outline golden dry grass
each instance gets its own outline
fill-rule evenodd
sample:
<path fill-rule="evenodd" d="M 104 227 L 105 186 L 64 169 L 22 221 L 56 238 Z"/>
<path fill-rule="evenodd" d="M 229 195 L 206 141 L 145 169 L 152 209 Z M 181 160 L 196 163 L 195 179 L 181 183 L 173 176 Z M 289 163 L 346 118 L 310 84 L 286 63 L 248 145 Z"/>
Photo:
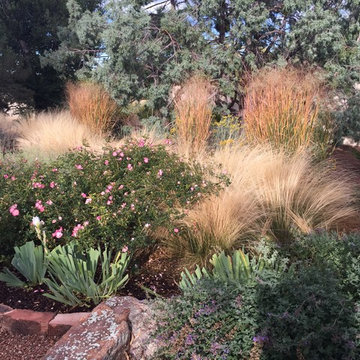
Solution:
<path fill-rule="evenodd" d="M 206 78 L 199 76 L 193 76 L 185 82 L 175 96 L 174 103 L 175 101 L 176 131 L 179 150 L 184 155 L 196 153 L 204 151 L 210 134 L 210 129 L 212 114 L 214 90 L 214 86 Z"/>
<path fill-rule="evenodd" d="M 228 173 L 232 184 L 217 196 L 212 196 L 202 202 L 194 209 L 190 211 L 180 224 L 181 230 L 178 238 L 170 237 L 166 242 L 174 254 L 180 257 L 185 265 L 205 264 L 213 253 L 220 249 L 228 250 L 245 247 L 251 251 L 258 240 L 265 235 L 280 243 L 290 243 L 297 233 L 307 234 L 317 229 L 336 230 L 339 224 L 355 216 L 354 195 L 352 184 L 344 180 L 335 179 L 329 168 L 321 164 L 314 165 L 307 153 L 297 153 L 291 156 L 282 151 L 278 151 L 268 146 L 259 146 L 254 148 L 240 147 L 228 147 L 219 150 L 207 161 L 222 167 Z"/>
<path fill-rule="evenodd" d="M 308 148 L 314 144 L 314 133 L 319 127 L 319 116 L 320 101 L 324 95 L 320 80 L 313 73 L 298 70 L 290 67 L 284 68 L 265 68 L 251 78 L 248 84 L 244 105 L 244 126 L 247 139 L 254 144 L 269 142 L 277 148 L 284 148 L 291 153 L 303 148 Z M 325 137 L 324 141 L 329 141 Z"/>
<path fill-rule="evenodd" d="M 102 136 L 108 133 L 115 125 L 118 113 L 118 107 L 115 101 L 110 96 L 108 92 L 101 85 L 93 83 L 68 83 L 66 88 L 68 105 L 70 110 L 71 115 L 81 123 L 85 125 L 94 133 Z"/>
<path fill-rule="evenodd" d="M 59 111 L 57 112 L 46 112 L 35 114 L 21 120 L 17 128 L 19 134 L 17 141 L 19 149 L 29 153 L 52 157 L 62 154 L 78 146 L 82 146 L 84 143 L 88 145 L 93 149 L 101 149 L 105 142 L 101 137 L 96 135 L 88 128 L 74 119 L 68 111 Z"/>

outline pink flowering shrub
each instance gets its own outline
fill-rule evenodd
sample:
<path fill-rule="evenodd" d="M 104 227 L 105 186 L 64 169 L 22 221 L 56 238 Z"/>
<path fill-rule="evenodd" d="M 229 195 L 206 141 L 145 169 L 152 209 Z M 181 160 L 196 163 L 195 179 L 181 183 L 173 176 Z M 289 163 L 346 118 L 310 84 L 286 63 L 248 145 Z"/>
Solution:
<path fill-rule="evenodd" d="M 166 227 L 172 232 L 174 228 L 173 221 L 182 216 L 182 212 L 177 209 L 190 207 L 204 195 L 218 190 L 223 185 L 223 178 L 219 177 L 217 183 L 205 182 L 203 170 L 195 165 L 190 165 L 180 160 L 176 155 L 168 153 L 163 147 L 148 145 L 145 140 L 130 142 L 118 149 L 107 148 L 102 155 L 95 155 L 86 149 L 80 148 L 62 156 L 50 163 L 44 164 L 37 162 L 29 164 L 24 161 L 2 164 L 0 172 L 0 247 L 2 255 L 10 255 L 14 246 L 22 245 L 25 241 L 34 239 L 35 228 L 31 225 L 31 217 L 38 216 L 44 222 L 49 238 L 49 248 L 76 239 L 85 248 L 101 245 L 107 245 L 116 251 L 127 247 L 130 252 L 147 247 L 154 242 L 148 234 L 159 226 Z"/>

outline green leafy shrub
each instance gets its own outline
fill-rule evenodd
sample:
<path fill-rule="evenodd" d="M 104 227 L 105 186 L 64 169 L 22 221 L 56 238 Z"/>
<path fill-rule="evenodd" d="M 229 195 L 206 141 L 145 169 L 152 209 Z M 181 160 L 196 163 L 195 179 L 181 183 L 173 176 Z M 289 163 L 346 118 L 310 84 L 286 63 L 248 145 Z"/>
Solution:
<path fill-rule="evenodd" d="M 253 339 L 256 334 L 259 314 L 256 305 L 256 285 L 253 281 L 239 287 L 235 287 L 218 279 L 202 279 L 192 288 L 186 289 L 181 296 L 159 303 L 159 311 L 157 340 L 162 344 L 159 351 L 154 359 L 247 359 L 253 346 Z"/>
<path fill-rule="evenodd" d="M 127 252 L 119 252 L 111 263 L 112 254 L 111 251 L 96 249 L 90 249 L 85 252 L 81 251 L 75 242 L 71 242 L 64 246 L 58 246 L 48 255 L 49 263 L 48 268 L 50 278 L 44 281 L 49 288 L 52 294 L 45 294 L 47 297 L 71 306 L 82 305 L 92 302 L 96 305 L 105 298 L 109 297 L 126 284 L 129 276 L 125 274 L 129 261 L 129 257 Z M 99 268 L 100 276 L 96 276 Z"/>
<path fill-rule="evenodd" d="M 157 337 L 161 347 L 155 359 L 255 359 L 269 360 L 282 359 L 358 359 L 360 346 L 356 336 L 360 327 L 358 304 L 343 285 L 334 268 L 318 265 L 310 265 L 311 260 L 305 255 L 306 261 L 299 260 L 293 266 L 280 268 L 268 266 L 247 280 L 238 282 L 228 281 L 228 275 L 221 277 L 199 275 L 199 280 L 194 281 L 193 285 L 185 287 L 181 296 L 160 302 Z M 278 254 L 278 262 L 285 264 L 287 259 Z"/>
<path fill-rule="evenodd" d="M 204 172 L 197 165 L 191 166 L 181 160 L 174 154 L 170 154 L 161 146 L 150 146 L 142 139 L 125 144 L 117 149 L 106 149 L 102 154 L 95 154 L 85 149 L 79 149 L 61 156 L 55 161 L 45 164 L 38 162 L 31 164 L 23 162 L 4 163 L 0 171 L 0 231 L 2 235 L 0 242 L 1 254 L 12 255 L 13 246 L 22 244 L 34 236 L 34 227 L 29 227 L 34 216 L 39 216 L 45 223 L 47 233 L 52 233 L 52 239 L 47 243 L 50 249 L 59 244 L 65 244 L 75 237 L 85 249 L 101 244 L 117 250 L 127 247 L 132 251 L 148 247 L 152 242 L 148 234 L 159 226 L 165 226 L 171 229 L 171 220 L 180 217 L 181 213 L 178 208 L 191 206 L 204 194 L 215 191 L 221 181 L 217 184 L 203 181 Z"/>
<path fill-rule="evenodd" d="M 32 286 L 42 284 L 47 270 L 48 263 L 45 254 L 43 246 L 35 246 L 34 242 L 30 241 L 19 247 L 14 247 L 15 254 L 11 262 L 12 266 L 22 275 L 26 278 L 27 282 L 21 280 L 12 272 L 8 268 L 4 268 L 3 272 L 0 273 L 0 281 L 4 281 L 8 286 L 17 287 L 24 287 L 28 285 Z"/>
<path fill-rule="evenodd" d="M 356 335 L 356 320 L 354 316 L 354 305 L 345 295 L 335 274 L 328 270 L 322 270 L 317 267 L 304 268 L 297 272 L 286 273 L 276 282 L 268 282 L 258 286 L 257 305 L 262 316 L 259 325 L 259 331 L 266 340 L 263 345 L 263 359 L 270 359 L 331 359 L 357 359 L 359 355 L 355 345 Z"/>

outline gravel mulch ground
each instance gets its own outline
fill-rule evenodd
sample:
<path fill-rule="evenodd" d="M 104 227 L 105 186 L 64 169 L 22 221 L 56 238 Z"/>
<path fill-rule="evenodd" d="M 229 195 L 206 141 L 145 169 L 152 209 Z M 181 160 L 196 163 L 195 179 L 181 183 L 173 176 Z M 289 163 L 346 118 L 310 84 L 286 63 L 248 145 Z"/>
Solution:
<path fill-rule="evenodd" d="M 46 353 L 55 343 L 58 339 L 57 337 L 53 337 L 37 335 L 30 335 L 26 336 L 18 335 L 13 335 L 4 330 L 0 328 L 0 360 L 26 360 L 41 359 Z"/>

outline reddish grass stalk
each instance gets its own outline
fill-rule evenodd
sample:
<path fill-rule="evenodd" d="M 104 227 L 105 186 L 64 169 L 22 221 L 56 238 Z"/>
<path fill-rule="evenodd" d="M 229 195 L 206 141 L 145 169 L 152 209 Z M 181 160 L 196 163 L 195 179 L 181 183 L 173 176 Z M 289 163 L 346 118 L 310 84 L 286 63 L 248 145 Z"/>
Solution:
<path fill-rule="evenodd" d="M 247 139 L 252 142 L 259 143 L 269 142 L 277 148 L 285 147 L 288 151 L 293 152 L 301 148 L 310 146 L 314 140 L 314 134 L 315 130 L 318 125 L 319 101 L 322 97 L 321 83 L 313 74 L 300 71 L 294 68 L 289 67 L 285 68 L 274 68 L 262 70 L 251 79 L 247 88 L 247 92 L 244 103 L 244 122 Z"/>
<path fill-rule="evenodd" d="M 101 85 L 92 83 L 67 83 L 67 99 L 71 115 L 80 122 L 86 125 L 90 130 L 99 135 L 102 135 L 112 129 L 115 123 L 117 112 L 117 103 L 112 99 L 108 93 Z"/>
<path fill-rule="evenodd" d="M 199 76 L 193 76 L 184 83 L 180 91 L 176 94 L 175 101 L 176 127 L 180 148 L 187 149 L 189 152 L 194 153 L 201 152 L 205 147 L 210 134 L 210 129 L 212 114 L 212 101 L 214 93 L 214 88 L 206 78 Z"/>

